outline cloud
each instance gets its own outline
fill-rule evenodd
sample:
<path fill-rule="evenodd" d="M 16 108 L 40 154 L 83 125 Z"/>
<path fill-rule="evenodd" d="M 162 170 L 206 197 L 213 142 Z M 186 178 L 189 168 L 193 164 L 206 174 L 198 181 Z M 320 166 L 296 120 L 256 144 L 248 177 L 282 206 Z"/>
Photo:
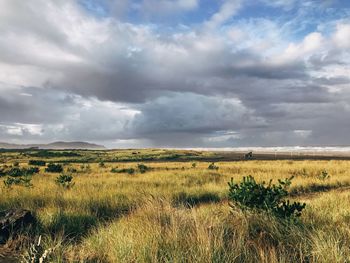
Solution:
<path fill-rule="evenodd" d="M 142 9 L 142 12 L 147 14 L 150 15 L 155 15 L 162 16 L 180 12 L 182 11 L 186 12 L 191 11 L 199 7 L 199 0 L 143 0 L 141 4 L 140 5 L 140 9 Z"/>
<path fill-rule="evenodd" d="M 350 48 L 350 24 L 342 24 L 340 22 L 337 26 L 336 31 L 333 37 L 334 44 L 341 48 L 343 49 L 347 49 Z"/>
<path fill-rule="evenodd" d="M 209 29 L 214 29 L 222 24 L 232 17 L 238 12 L 241 7 L 241 0 L 225 0 L 223 4 L 221 6 L 218 12 L 215 13 L 205 24 L 205 26 Z"/>
<path fill-rule="evenodd" d="M 140 17 L 125 19 L 113 9 L 118 6 L 116 1 L 85 1 L 85 6 L 74 0 L 51 1 L 47 0 L 30 1 L 2 0 L 0 6 L 0 140 L 27 140 L 80 139 L 96 141 L 107 141 L 110 145 L 187 146 L 206 146 L 281 144 L 307 144 L 346 143 L 348 125 L 338 116 L 347 116 L 349 109 L 350 38 L 349 21 L 339 17 L 333 17 L 326 31 L 316 26 L 301 34 L 296 25 L 315 23 L 320 19 L 309 18 L 300 11 L 291 23 L 287 18 L 263 17 L 242 17 L 239 13 L 250 5 L 239 1 L 223 1 L 217 10 L 207 10 L 205 18 L 200 21 L 197 16 L 193 24 L 166 27 L 165 24 L 139 21 Z M 121 10 L 153 14 L 160 10 L 165 14 L 176 13 L 184 15 L 190 11 L 194 17 L 202 7 L 201 2 L 192 0 L 162 1 L 145 0 L 137 4 L 126 1 L 119 2 Z M 274 5 L 286 7 L 301 4 L 295 1 L 277 1 Z M 333 138 L 329 127 L 336 127 L 337 138 Z"/>

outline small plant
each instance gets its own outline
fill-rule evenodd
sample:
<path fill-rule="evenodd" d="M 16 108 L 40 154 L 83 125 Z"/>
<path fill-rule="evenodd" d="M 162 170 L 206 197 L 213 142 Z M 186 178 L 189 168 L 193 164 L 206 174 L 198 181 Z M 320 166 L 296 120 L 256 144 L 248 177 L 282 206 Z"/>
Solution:
<path fill-rule="evenodd" d="M 321 171 L 321 174 L 319 175 L 319 179 L 323 181 L 328 180 L 326 179 L 330 179 L 330 176 L 326 170 Z"/>
<path fill-rule="evenodd" d="M 209 170 L 217 170 L 220 168 L 214 164 L 216 163 L 211 163 L 208 167 Z"/>
<path fill-rule="evenodd" d="M 40 171 L 38 167 L 30 167 L 25 170 L 23 171 L 25 171 L 25 175 L 32 175 L 38 173 L 40 172 L 38 171 Z"/>
<path fill-rule="evenodd" d="M 19 161 L 18 163 L 17 161 L 13 163 L 14 168 L 15 167 L 19 167 Z"/>
<path fill-rule="evenodd" d="M 63 172 L 63 166 L 60 164 L 49 163 L 46 169 L 45 170 L 46 172 L 55 173 L 59 173 Z"/>
<path fill-rule="evenodd" d="M 80 165 L 80 169 L 81 171 L 79 172 L 87 172 L 85 173 L 91 172 L 91 168 L 89 164 L 85 165 Z"/>
<path fill-rule="evenodd" d="M 21 169 L 17 167 L 13 167 L 15 168 L 12 168 L 6 172 L 7 175 L 13 177 L 19 177 L 24 175 L 24 171 Z"/>
<path fill-rule="evenodd" d="M 105 163 L 101 161 L 99 164 L 100 169 L 101 168 L 105 167 Z"/>
<path fill-rule="evenodd" d="M 72 167 L 68 167 L 67 170 L 68 173 L 76 173 L 77 171 L 78 170 Z"/>
<path fill-rule="evenodd" d="M 197 164 L 196 163 L 192 163 L 191 167 L 194 168 L 196 168 Z"/>
<path fill-rule="evenodd" d="M 46 162 L 41 160 L 29 160 L 28 164 L 30 165 L 39 166 L 45 166 L 46 164 Z"/>
<path fill-rule="evenodd" d="M 76 184 L 73 181 L 73 177 L 72 175 L 62 174 L 58 176 L 55 181 L 57 185 L 58 185 L 66 189 L 70 189 Z"/>
<path fill-rule="evenodd" d="M 138 164 L 138 169 L 140 172 L 141 173 L 145 173 L 150 170 L 151 170 L 151 168 L 143 164 Z"/>
<path fill-rule="evenodd" d="M 5 181 L 4 179 L 4 184 L 6 188 L 12 188 L 13 185 L 15 185 L 27 187 L 31 187 L 34 185 L 31 182 L 32 179 L 31 176 L 24 176 L 22 177 L 7 177 Z"/>
<path fill-rule="evenodd" d="M 135 173 L 135 169 L 133 168 L 126 168 L 120 169 L 116 168 L 112 168 L 111 171 L 113 173 L 126 173 L 130 174 L 130 175 Z"/>
<path fill-rule="evenodd" d="M 305 177 L 309 176 L 308 175 L 308 174 L 305 168 L 303 168 L 301 172 L 301 175 Z"/>
<path fill-rule="evenodd" d="M 27 176 L 32 175 L 36 173 L 39 173 L 39 168 L 35 167 L 24 168 L 14 167 L 6 171 L 6 173 L 8 176 L 15 177 Z"/>
<path fill-rule="evenodd" d="M 38 242 L 33 243 L 28 250 L 24 256 L 23 254 L 23 261 L 21 262 L 28 263 L 42 263 L 49 262 L 49 258 L 52 253 L 54 250 L 55 249 L 51 248 L 45 250 L 42 245 L 41 242 L 41 236 L 39 236 L 38 241 Z"/>
<path fill-rule="evenodd" d="M 249 209 L 257 211 L 266 211 L 280 218 L 290 218 L 299 217 L 306 205 L 299 202 L 290 203 L 290 200 L 283 200 L 287 197 L 288 193 L 287 189 L 291 184 L 292 177 L 282 180 L 278 180 L 278 185 L 272 184 L 272 179 L 266 186 L 266 182 L 257 183 L 253 176 L 244 177 L 242 183 L 236 184 L 231 177 L 231 182 L 228 183 L 229 187 L 229 199 L 231 202 L 231 206 L 238 205 L 242 210 Z"/>

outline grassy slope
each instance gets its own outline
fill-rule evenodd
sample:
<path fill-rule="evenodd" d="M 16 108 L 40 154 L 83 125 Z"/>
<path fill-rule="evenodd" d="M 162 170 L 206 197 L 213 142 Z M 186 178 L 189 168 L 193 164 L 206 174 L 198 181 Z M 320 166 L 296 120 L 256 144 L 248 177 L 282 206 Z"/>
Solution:
<path fill-rule="evenodd" d="M 64 169 L 74 168 L 78 171 L 74 174 L 76 185 L 72 190 L 64 190 L 55 185 L 54 180 L 57 174 L 48 174 L 43 171 L 33 177 L 34 188 L 15 187 L 11 190 L 0 189 L 0 208 L 20 207 L 34 210 L 41 222 L 40 227 L 34 231 L 36 235 L 43 234 L 45 247 L 55 247 L 54 259 L 59 263 L 63 258 L 68 261 L 115 262 L 268 262 L 345 262 L 350 259 L 350 234 L 347 227 L 349 220 L 349 192 L 336 190 L 350 185 L 349 161 L 245 161 L 217 163 L 219 171 L 207 169 L 209 163 L 199 161 L 194 169 L 191 162 L 151 162 L 146 164 L 153 169 L 143 174 L 110 173 L 112 167 L 137 169 L 137 163 L 106 163 L 104 168 L 92 162 L 89 169 L 77 163 L 67 164 Z M 232 176 L 236 181 L 249 174 L 254 176 L 258 181 L 295 176 L 291 190 L 297 200 L 303 199 L 309 204 L 299 224 L 286 225 L 265 216 L 253 214 L 243 214 L 239 211 L 231 213 L 226 200 L 227 182 Z M 17 160 L 25 167 L 29 157 L 17 153 L 4 153 L 1 157 L 8 165 Z M 330 180 L 322 180 L 318 177 L 325 168 L 331 176 Z M 111 152 L 99 152 L 101 158 L 114 158 Z M 83 152 L 84 158 L 93 152 Z M 192 208 L 188 208 L 187 203 L 196 205 Z M 325 194 L 321 191 L 335 189 Z M 321 194 L 310 195 L 316 191 Z"/>

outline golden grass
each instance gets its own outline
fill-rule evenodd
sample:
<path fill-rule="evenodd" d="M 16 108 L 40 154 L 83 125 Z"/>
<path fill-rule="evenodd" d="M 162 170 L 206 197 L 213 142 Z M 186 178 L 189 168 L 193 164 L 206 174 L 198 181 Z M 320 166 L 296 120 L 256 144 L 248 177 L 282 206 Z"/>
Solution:
<path fill-rule="evenodd" d="M 90 169 L 82 169 L 79 163 L 65 165 L 65 169 L 74 168 L 78 171 L 73 174 L 76 185 L 70 190 L 65 190 L 57 186 L 54 181 L 58 174 L 47 174 L 41 167 L 41 172 L 33 177 L 34 188 L 15 187 L 11 189 L 0 188 L 0 209 L 19 207 L 29 209 L 35 212 L 40 221 L 40 226 L 34 232 L 34 236 L 43 235 L 46 247 L 55 247 L 53 262 L 84 262 L 346 262 L 350 260 L 350 232 L 348 228 L 350 221 L 350 192 L 340 190 L 350 186 L 350 161 L 241 161 L 216 163 L 220 170 L 208 170 L 209 162 L 198 162 L 194 169 L 191 162 L 150 162 L 145 164 L 153 169 L 142 174 L 111 173 L 111 168 L 137 168 L 137 163 L 105 163 L 105 167 L 99 167 L 99 163 L 90 163 Z M 299 223 L 287 224 L 265 215 L 230 210 L 226 198 L 228 189 L 227 184 L 231 177 L 237 182 L 247 175 L 252 175 L 259 181 L 276 180 L 294 176 L 291 191 L 294 199 L 307 201 L 307 207 Z M 326 169 L 331 177 L 325 180 L 320 179 L 320 173 Z M 24 158 L 19 166 L 27 166 Z M 14 162 L 9 158 L 8 163 Z"/>

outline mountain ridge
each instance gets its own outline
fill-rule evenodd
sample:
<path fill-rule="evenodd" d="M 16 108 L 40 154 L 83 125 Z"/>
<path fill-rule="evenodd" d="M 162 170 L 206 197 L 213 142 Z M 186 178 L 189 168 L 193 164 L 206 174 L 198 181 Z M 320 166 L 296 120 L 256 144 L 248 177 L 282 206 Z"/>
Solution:
<path fill-rule="evenodd" d="M 54 142 L 45 144 L 20 144 L 10 143 L 0 142 L 0 149 L 26 149 L 33 148 L 44 149 L 59 150 L 63 150 L 84 149 L 106 149 L 106 147 L 105 146 L 87 142 L 79 141 L 65 142 L 67 141 L 58 141 Z"/>

